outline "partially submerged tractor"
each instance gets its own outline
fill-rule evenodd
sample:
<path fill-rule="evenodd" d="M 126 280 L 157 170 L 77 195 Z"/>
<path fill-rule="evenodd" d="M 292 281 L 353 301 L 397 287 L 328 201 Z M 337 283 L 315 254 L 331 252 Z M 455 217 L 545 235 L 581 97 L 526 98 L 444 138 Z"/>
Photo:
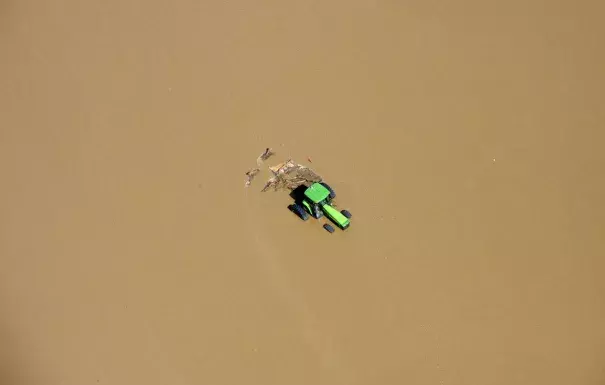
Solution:
<path fill-rule="evenodd" d="M 320 219 L 321 217 L 325 216 L 339 228 L 345 231 L 350 225 L 350 221 L 351 215 L 349 211 L 345 210 L 338 211 L 332 204 L 332 200 L 336 197 L 332 188 L 324 182 L 316 182 L 307 187 L 303 185 L 304 191 L 295 198 L 295 202 L 289 206 L 289 209 L 304 221 L 308 220 L 310 216 L 316 219 Z M 322 226 L 330 233 L 334 232 L 334 227 L 327 223 Z"/>

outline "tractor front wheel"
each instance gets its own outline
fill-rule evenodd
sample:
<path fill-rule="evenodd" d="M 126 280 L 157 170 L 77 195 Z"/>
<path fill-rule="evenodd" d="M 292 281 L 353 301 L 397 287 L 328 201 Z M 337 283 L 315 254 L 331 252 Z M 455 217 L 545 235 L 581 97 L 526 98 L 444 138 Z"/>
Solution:
<path fill-rule="evenodd" d="M 323 225 L 323 228 L 330 233 L 333 233 L 335 231 L 334 227 L 329 224 L 327 224 L 327 223 Z"/>
<path fill-rule="evenodd" d="M 308 220 L 309 216 L 304 210 L 302 206 L 298 204 L 293 204 L 289 206 L 289 209 L 294 213 L 300 218 L 304 221 Z"/>
<path fill-rule="evenodd" d="M 348 219 L 350 219 L 352 217 L 351 213 L 347 210 L 342 210 L 341 213 Z"/>

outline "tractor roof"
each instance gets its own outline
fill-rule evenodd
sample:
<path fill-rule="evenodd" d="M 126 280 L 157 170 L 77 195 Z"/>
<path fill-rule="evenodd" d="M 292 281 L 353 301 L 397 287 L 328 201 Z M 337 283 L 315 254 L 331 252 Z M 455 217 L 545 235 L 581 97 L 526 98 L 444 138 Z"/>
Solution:
<path fill-rule="evenodd" d="M 327 198 L 330 194 L 329 190 L 319 183 L 315 183 L 305 190 L 305 196 L 309 199 L 314 203 L 320 202 Z"/>

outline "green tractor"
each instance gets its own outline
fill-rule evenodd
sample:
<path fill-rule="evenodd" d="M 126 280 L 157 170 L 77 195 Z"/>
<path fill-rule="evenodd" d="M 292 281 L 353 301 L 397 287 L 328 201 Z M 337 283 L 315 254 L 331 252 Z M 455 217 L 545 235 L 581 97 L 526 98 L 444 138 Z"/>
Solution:
<path fill-rule="evenodd" d="M 303 185 L 294 190 L 291 195 L 295 202 L 287 207 L 300 218 L 305 221 L 311 216 L 317 220 L 324 216 L 331 220 L 338 228 L 345 230 L 349 227 L 351 215 L 349 211 L 345 210 L 339 211 L 332 206 L 332 201 L 335 197 L 335 193 L 330 186 L 323 182 L 311 184 L 309 187 Z M 322 226 L 329 232 L 333 233 L 336 229 L 331 225 L 327 223 Z"/>

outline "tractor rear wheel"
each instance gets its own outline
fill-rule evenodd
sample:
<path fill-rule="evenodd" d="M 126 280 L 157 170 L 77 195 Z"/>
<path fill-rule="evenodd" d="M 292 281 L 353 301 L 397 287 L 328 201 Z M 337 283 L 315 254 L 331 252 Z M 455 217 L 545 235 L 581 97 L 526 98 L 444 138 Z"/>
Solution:
<path fill-rule="evenodd" d="M 348 219 L 350 219 L 352 217 L 351 213 L 347 210 L 342 210 L 341 213 Z"/>
<path fill-rule="evenodd" d="M 335 192 L 334 191 L 327 183 L 323 182 L 319 183 L 329 191 L 329 195 L 330 199 L 334 199 L 336 196 Z"/>
<path fill-rule="evenodd" d="M 300 218 L 304 221 L 308 220 L 309 216 L 304 210 L 303 207 L 298 204 L 291 204 L 289 207 L 290 210 L 294 213 Z"/>
<path fill-rule="evenodd" d="M 327 223 L 323 225 L 323 228 L 330 233 L 333 233 L 335 231 L 334 227 L 329 224 L 327 224 Z"/>

